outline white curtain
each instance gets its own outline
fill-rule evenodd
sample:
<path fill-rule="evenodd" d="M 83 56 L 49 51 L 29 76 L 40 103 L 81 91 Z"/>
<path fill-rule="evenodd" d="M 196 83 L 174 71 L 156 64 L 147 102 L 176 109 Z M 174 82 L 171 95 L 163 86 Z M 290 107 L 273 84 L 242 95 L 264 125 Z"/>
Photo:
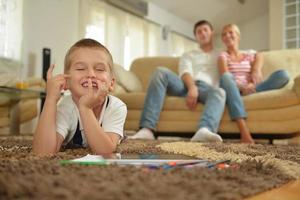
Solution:
<path fill-rule="evenodd" d="M 175 56 L 180 56 L 185 52 L 190 51 L 196 49 L 197 49 L 197 43 L 193 40 L 187 38 L 176 33 L 172 32 L 171 35 L 171 47 L 172 55 Z"/>
<path fill-rule="evenodd" d="M 148 23 L 148 25 L 146 28 L 145 34 L 146 38 L 146 42 L 145 47 L 146 45 L 147 55 L 150 56 L 158 56 L 160 51 L 159 46 L 160 48 L 161 36 L 161 28 L 159 25 L 152 23 Z"/>
<path fill-rule="evenodd" d="M 133 16 L 127 15 L 127 24 L 126 45 L 124 51 L 125 49 L 124 63 L 125 69 L 129 69 L 130 63 L 135 59 L 139 57 L 146 56 L 147 54 L 146 48 L 145 26 L 145 21 L 140 18 Z"/>
<path fill-rule="evenodd" d="M 22 26 L 23 4 L 23 0 L 0 0 L 0 57 L 4 57 L 16 60 L 21 60 L 21 53 L 22 33 Z"/>
<path fill-rule="evenodd" d="M 105 42 L 104 42 L 106 46 L 111 52 L 113 56 L 114 60 L 114 62 L 124 66 L 124 48 L 125 44 L 126 26 L 126 13 L 116 8 L 106 4 L 105 7 L 105 15 L 106 19 L 105 24 L 104 30 L 105 28 Z"/>
<path fill-rule="evenodd" d="M 81 0 L 80 3 L 79 19 L 80 23 L 79 29 L 80 37 L 89 38 L 95 39 L 96 40 L 102 43 L 104 43 L 105 31 L 105 11 L 104 13 L 105 8 L 105 4 L 102 2 L 98 0 Z"/>
<path fill-rule="evenodd" d="M 113 56 L 114 62 L 121 65 L 128 70 L 132 61 L 136 58 L 143 56 L 153 56 L 159 54 L 160 26 L 149 22 L 145 20 L 107 4 L 107 3 L 97 0 L 80 0 L 80 29 L 79 31 L 82 37 L 87 37 L 95 39 L 105 45 L 109 49 Z"/>

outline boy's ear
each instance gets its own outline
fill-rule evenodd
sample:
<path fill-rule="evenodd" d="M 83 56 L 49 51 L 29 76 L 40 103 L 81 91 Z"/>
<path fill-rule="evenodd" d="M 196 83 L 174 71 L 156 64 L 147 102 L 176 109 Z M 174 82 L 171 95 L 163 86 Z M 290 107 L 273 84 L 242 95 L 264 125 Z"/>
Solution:
<path fill-rule="evenodd" d="M 108 90 L 110 92 L 112 92 L 114 90 L 115 84 L 115 79 L 116 78 L 112 77 Z"/>
<path fill-rule="evenodd" d="M 64 89 L 67 90 L 71 87 L 69 87 L 70 83 L 70 79 L 68 78 L 66 78 L 66 83 L 65 81 Z"/>

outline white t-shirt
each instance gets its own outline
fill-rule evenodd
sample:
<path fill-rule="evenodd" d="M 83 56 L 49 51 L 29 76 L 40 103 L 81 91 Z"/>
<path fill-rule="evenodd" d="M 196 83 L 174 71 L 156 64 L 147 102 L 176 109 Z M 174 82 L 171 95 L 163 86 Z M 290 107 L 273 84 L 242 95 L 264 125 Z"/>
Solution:
<path fill-rule="evenodd" d="M 70 95 L 63 97 L 59 103 L 57 107 L 56 122 L 56 129 L 57 133 L 61 134 L 64 139 L 64 144 L 68 144 L 72 139 L 76 131 L 77 125 L 79 119 L 79 126 L 82 136 L 83 141 L 82 145 L 85 147 L 87 146 L 87 142 L 85 136 L 82 123 L 80 118 L 79 111 L 75 103 Z M 116 97 L 112 96 L 113 95 L 108 95 L 105 100 L 104 105 L 101 112 L 99 120 L 99 125 L 103 128 L 105 132 L 110 132 L 118 134 L 123 139 L 123 133 L 124 125 L 127 113 L 127 109 L 126 104 Z"/>
<path fill-rule="evenodd" d="M 215 86 L 219 86 L 219 79 L 220 77 L 217 64 L 217 59 L 220 52 L 221 51 L 215 50 L 211 51 L 213 52 L 207 53 L 205 52 L 201 49 L 197 49 L 199 50 L 194 50 L 186 53 L 180 58 L 179 67 L 179 76 L 181 77 L 184 73 L 188 73 L 192 76 L 194 81 L 200 80 L 205 82 L 210 85 Z"/>

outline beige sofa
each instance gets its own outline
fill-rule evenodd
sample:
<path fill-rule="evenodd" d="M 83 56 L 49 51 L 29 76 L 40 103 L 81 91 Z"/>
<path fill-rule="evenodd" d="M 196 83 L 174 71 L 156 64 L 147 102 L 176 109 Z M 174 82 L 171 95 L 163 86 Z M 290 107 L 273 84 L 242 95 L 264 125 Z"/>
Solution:
<path fill-rule="evenodd" d="M 20 75 L 21 71 L 21 64 L 15 61 L 3 58 L 0 58 L 0 86 L 15 87 Z M 10 133 L 10 128 L 12 120 L 12 109 L 14 104 L 14 99 L 10 98 L 13 96 L 10 93 L 4 92 L 0 88 L 0 134 L 6 134 Z M 38 98 L 28 98 L 28 94 L 27 97 L 21 100 L 18 104 L 20 116 L 20 123 L 22 124 L 31 120 L 38 116 L 39 107 Z M 44 90 L 45 86 L 45 81 L 39 78 L 33 77 L 29 77 L 24 79 L 29 89 L 40 90 Z M 17 132 L 12 134 L 18 134 Z"/>
<path fill-rule="evenodd" d="M 277 69 L 286 69 L 290 74 L 291 80 L 287 86 L 282 89 L 258 93 L 243 97 L 248 115 L 247 121 L 251 132 L 257 137 L 274 138 L 289 137 L 300 132 L 300 49 L 293 50 L 283 50 L 263 52 L 265 63 L 264 61 L 263 74 L 265 77 Z M 136 82 L 135 84 L 141 84 L 142 89 L 135 91 L 118 90 L 114 94 L 121 99 L 127 104 L 128 110 L 127 119 L 125 125 L 125 130 L 138 130 L 141 113 L 143 106 L 149 80 L 154 69 L 159 66 L 165 66 L 177 73 L 179 58 L 171 57 L 147 57 L 137 59 L 133 62 L 130 69 L 131 75 L 135 74 L 140 83 Z M 203 109 L 203 105 L 199 103 L 195 112 L 188 110 L 185 103 L 185 99 L 181 97 L 167 96 L 165 100 L 157 127 L 157 133 L 169 133 L 178 135 L 194 133 L 197 129 L 197 125 Z M 239 132 L 235 123 L 231 121 L 227 110 L 225 110 L 220 126 L 219 131 L 220 135 L 234 136 L 238 136 Z M 120 84 L 126 87 L 126 81 Z M 127 79 L 128 84 L 133 79 Z"/>

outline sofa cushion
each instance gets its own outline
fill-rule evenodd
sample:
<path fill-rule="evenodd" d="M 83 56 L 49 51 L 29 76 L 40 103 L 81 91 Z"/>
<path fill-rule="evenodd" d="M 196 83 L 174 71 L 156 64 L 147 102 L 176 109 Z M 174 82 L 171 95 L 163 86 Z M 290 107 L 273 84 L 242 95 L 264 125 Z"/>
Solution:
<path fill-rule="evenodd" d="M 15 80 L 17 80 L 17 75 L 12 73 L 0 73 L 0 86 L 10 86 L 15 84 Z"/>
<path fill-rule="evenodd" d="M 290 88 L 284 88 L 284 89 L 269 91 L 257 93 L 251 95 L 245 96 L 243 98 L 245 105 L 247 111 L 252 110 L 282 108 L 290 106 L 299 104 L 299 100 L 295 92 Z M 128 109 L 143 109 L 145 97 L 146 97 L 146 93 L 141 92 L 139 93 L 125 93 L 116 95 L 123 101 L 127 104 Z M 164 110 L 187 110 L 186 101 L 185 103 L 185 98 L 181 97 L 170 96 L 166 96 L 165 101 L 163 107 Z M 196 109 L 199 112 L 203 110 L 203 105 L 199 104 Z"/>
<path fill-rule="evenodd" d="M 123 67 L 117 64 L 114 64 L 114 70 L 116 78 L 117 83 L 119 84 L 129 92 L 140 92 L 143 90 L 141 82 L 139 79 L 133 72 L 125 70 Z"/>
<path fill-rule="evenodd" d="M 131 65 L 130 70 L 134 73 L 139 77 L 142 84 L 143 91 L 146 91 L 148 87 L 149 81 L 151 77 L 154 70 L 158 67 L 166 67 L 176 73 L 178 72 L 178 68 L 179 58 L 177 57 L 162 57 L 158 56 L 156 57 L 147 57 L 139 58 L 133 61 Z"/>
<path fill-rule="evenodd" d="M 283 88 L 283 89 L 267 91 L 258 93 L 256 93 L 246 96 L 243 97 L 244 102 L 247 110 L 270 109 L 275 109 L 282 108 L 294 105 L 298 105 L 299 104 L 299 100 L 295 92 L 290 88 Z"/>
<path fill-rule="evenodd" d="M 9 107 L 7 106 L 1 107 L 0 105 L 0 118 L 3 117 L 8 117 L 9 115 Z"/>
<path fill-rule="evenodd" d="M 10 98 L 6 96 L 1 94 L 0 97 L 0 107 L 5 106 L 11 105 L 10 104 Z"/>
<path fill-rule="evenodd" d="M 289 73 L 292 81 L 299 73 L 300 54 L 300 50 L 298 49 L 286 49 L 282 50 L 270 51 L 262 52 L 264 59 L 264 65 L 262 69 L 264 77 L 268 76 L 269 75 L 273 72 L 280 69 L 286 69 Z"/>
<path fill-rule="evenodd" d="M 114 87 L 114 90 L 112 92 L 113 95 L 121 93 L 126 93 L 126 92 L 125 88 L 120 85 L 121 84 L 116 83 Z"/>

